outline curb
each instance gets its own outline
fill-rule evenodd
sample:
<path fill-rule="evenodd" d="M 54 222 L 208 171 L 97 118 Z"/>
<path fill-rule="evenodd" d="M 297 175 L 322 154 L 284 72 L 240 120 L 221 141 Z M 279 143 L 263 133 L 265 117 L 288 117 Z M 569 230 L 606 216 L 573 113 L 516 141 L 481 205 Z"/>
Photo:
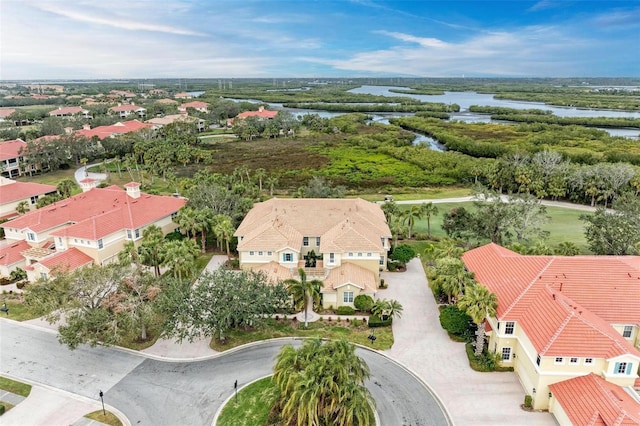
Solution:
<path fill-rule="evenodd" d="M 16 381 L 26 383 L 32 386 L 47 389 L 54 392 L 66 395 L 70 398 L 83 402 L 96 405 L 98 411 L 101 407 L 101 403 L 96 400 L 77 394 L 61 389 L 27 379 L 21 378 L 8 373 L 2 373 L 2 376 L 9 378 Z M 110 405 L 105 403 L 104 406 L 106 410 L 112 412 L 121 421 L 124 426 L 132 426 L 132 424 L 128 418 L 118 409 Z"/>

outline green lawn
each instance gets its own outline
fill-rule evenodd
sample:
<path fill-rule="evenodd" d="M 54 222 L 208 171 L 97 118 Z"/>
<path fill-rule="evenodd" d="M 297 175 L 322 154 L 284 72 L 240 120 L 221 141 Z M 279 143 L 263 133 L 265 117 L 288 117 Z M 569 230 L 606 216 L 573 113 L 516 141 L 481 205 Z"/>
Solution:
<path fill-rule="evenodd" d="M 18 181 L 27 182 L 33 182 L 43 184 L 47 184 L 51 185 L 56 186 L 63 180 L 68 179 L 74 180 L 75 167 L 65 170 L 58 170 L 51 172 L 35 175 L 30 177 L 28 175 L 17 178 Z"/>
<path fill-rule="evenodd" d="M 237 404 L 235 398 L 230 400 L 222 410 L 217 422 L 217 426 L 251 426 L 266 425 L 269 412 L 276 400 L 277 396 L 277 388 L 272 384 L 271 377 L 266 377 L 255 382 L 247 386 L 238 392 Z"/>
<path fill-rule="evenodd" d="M 372 329 L 358 321 L 358 325 L 354 326 L 352 322 L 320 321 L 309 323 L 309 327 L 305 329 L 303 324 L 296 321 L 280 319 L 281 320 L 269 319 L 264 326 L 251 330 L 230 330 L 227 334 L 225 343 L 221 343 L 216 339 L 212 339 L 210 346 L 217 351 L 224 351 L 247 343 L 281 337 L 316 337 L 335 340 L 343 338 L 351 342 L 381 350 L 389 349 L 393 344 L 393 334 L 390 326 Z M 376 342 L 372 345 L 367 337 L 375 330 Z"/>
<path fill-rule="evenodd" d="M 580 250 L 582 254 L 588 254 L 589 252 L 584 234 L 584 222 L 579 220 L 580 215 L 586 213 L 582 211 L 558 207 L 547 207 L 547 213 L 551 218 L 544 228 L 550 235 L 547 241 L 547 245 L 553 248 L 562 242 L 567 241 L 573 242 Z M 442 228 L 443 215 L 455 207 L 464 207 L 468 209 L 473 209 L 473 202 L 463 202 L 461 203 L 447 203 L 435 204 L 439 211 L 437 215 L 431 218 L 431 235 L 439 238 L 446 237 L 446 234 Z M 414 233 L 427 234 L 427 223 L 425 218 L 418 221 L 414 227 Z M 411 205 L 399 205 L 403 209 L 408 209 Z"/>
<path fill-rule="evenodd" d="M 25 397 L 28 397 L 31 391 L 32 386 L 24 383 L 19 382 L 0 376 L 0 389 Z"/>
<path fill-rule="evenodd" d="M 122 426 L 122 423 L 119 418 L 112 413 L 107 410 L 104 415 L 102 410 L 98 410 L 88 414 L 84 416 L 84 417 L 106 424 L 112 426 Z"/>

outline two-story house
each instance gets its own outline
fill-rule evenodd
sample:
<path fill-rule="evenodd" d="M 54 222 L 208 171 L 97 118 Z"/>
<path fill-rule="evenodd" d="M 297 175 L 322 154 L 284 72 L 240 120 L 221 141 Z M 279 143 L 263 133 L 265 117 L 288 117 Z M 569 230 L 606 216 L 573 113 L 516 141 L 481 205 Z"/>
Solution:
<path fill-rule="evenodd" d="M 0 141 L 0 171 L 2 175 L 10 178 L 14 178 L 23 174 L 21 167 L 21 163 L 23 159 L 21 152 L 27 148 L 27 143 L 20 139 L 14 139 L 16 140 Z"/>
<path fill-rule="evenodd" d="M 16 209 L 21 202 L 26 202 L 29 209 L 34 209 L 39 197 L 42 196 L 55 193 L 57 190 L 55 186 L 30 182 L 20 182 L 0 176 L 0 219 L 5 219 L 17 216 Z"/>
<path fill-rule="evenodd" d="M 322 293 L 323 307 L 353 306 L 353 300 L 360 294 L 374 295 L 379 283 L 379 271 L 386 269 L 387 253 L 390 248 L 391 234 L 384 215 L 379 205 L 360 199 L 284 199 L 274 198 L 267 201 L 255 204 L 237 229 L 239 259 L 241 268 L 262 271 L 275 281 L 298 277 L 298 268 L 304 268 L 308 279 L 320 279 L 323 283 Z"/>
<path fill-rule="evenodd" d="M 187 113 L 188 108 L 192 108 L 200 112 L 207 113 L 208 111 L 209 104 L 205 102 L 199 101 L 194 101 L 186 103 L 185 103 L 178 106 L 178 111 L 181 113 Z"/>
<path fill-rule="evenodd" d="M 121 118 L 126 118 L 133 114 L 139 116 L 137 117 L 143 118 L 146 114 L 146 109 L 140 106 L 133 104 L 120 104 L 120 105 L 109 108 L 109 112 L 110 111 L 116 114 Z"/>
<path fill-rule="evenodd" d="M 534 409 L 548 409 L 553 396 L 552 385 L 564 381 L 593 373 L 611 384 L 631 388 L 638 378 L 640 360 L 640 256 L 523 256 L 495 244 L 489 244 L 464 253 L 462 258 L 468 270 L 473 272 L 477 281 L 497 295 L 497 315 L 488 318 L 488 350 L 501 355 L 502 365 L 513 367 L 526 393 L 532 396 Z"/>
<path fill-rule="evenodd" d="M 30 280 L 46 277 L 57 267 L 76 267 L 89 263 L 102 265 L 117 261 L 118 253 L 122 251 L 127 241 L 133 241 L 136 245 L 141 242 L 144 229 L 152 224 L 160 227 L 165 234 L 174 230 L 177 226 L 172 220 L 178 210 L 186 204 L 186 199 L 145 194 L 140 192 L 139 184 L 134 182 L 125 185 L 125 190 L 114 185 L 106 188 L 97 188 L 95 179 L 86 179 L 81 183 L 85 192 L 31 212 L 2 224 L 8 243 L 24 241 L 29 245 L 28 249 L 21 251 L 23 266 Z"/>
<path fill-rule="evenodd" d="M 78 106 L 67 106 L 65 107 L 60 107 L 54 110 L 49 112 L 49 116 L 52 117 L 66 118 L 68 117 L 79 116 L 85 118 L 90 118 L 90 111 Z"/>

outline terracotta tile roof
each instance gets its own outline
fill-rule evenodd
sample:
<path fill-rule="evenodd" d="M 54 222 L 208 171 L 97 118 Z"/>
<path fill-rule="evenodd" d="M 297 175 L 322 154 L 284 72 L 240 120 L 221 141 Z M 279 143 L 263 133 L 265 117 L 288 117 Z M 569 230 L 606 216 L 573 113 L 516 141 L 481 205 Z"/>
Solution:
<path fill-rule="evenodd" d="M 296 250 L 302 246 L 302 236 L 321 237 L 321 252 L 325 248 L 334 248 L 338 251 L 360 250 L 383 251 L 381 237 L 391 235 L 383 213 L 379 205 L 360 199 L 282 199 L 274 198 L 261 203 L 256 203 L 237 229 L 235 236 L 245 236 L 238 246 L 239 249 L 255 249 L 281 248 L 285 242 Z M 275 234 L 273 228 L 277 228 L 281 235 L 273 244 L 269 244 L 269 238 Z M 253 243 L 265 244 L 259 247 Z M 270 235 L 260 236 L 263 232 Z M 344 229 L 344 236 L 340 233 Z"/>
<path fill-rule="evenodd" d="M 12 181 L 0 178 L 0 205 L 2 205 L 21 200 L 29 199 L 30 197 L 42 195 L 56 191 L 56 186 L 29 182 L 24 182 Z M 3 184 L 7 181 L 11 182 L 5 184 Z"/>
<path fill-rule="evenodd" d="M 12 114 L 17 110 L 13 109 L 0 109 L 0 118 L 6 118 Z"/>
<path fill-rule="evenodd" d="M 69 107 L 60 107 L 56 109 L 49 112 L 50 117 L 51 116 L 64 115 L 72 115 L 79 114 L 88 113 L 88 111 L 81 107 L 77 106 L 73 106 Z"/>
<path fill-rule="evenodd" d="M 93 259 L 76 248 L 75 247 L 63 251 L 57 252 L 41 260 L 39 263 L 50 271 L 60 270 L 67 272 L 73 271 L 79 267 L 93 263 Z"/>
<path fill-rule="evenodd" d="M 263 109 L 265 108 L 261 106 L 258 111 L 246 111 L 239 114 L 234 118 L 244 118 L 252 116 L 255 116 L 261 118 L 270 119 L 275 117 L 278 113 L 278 111 L 274 111 Z"/>
<path fill-rule="evenodd" d="M 171 124 L 177 121 L 187 122 L 191 122 L 198 121 L 198 119 L 184 114 L 175 114 L 171 115 L 167 115 L 163 117 L 156 117 L 145 121 L 152 124 L 162 126 L 166 125 Z"/>
<path fill-rule="evenodd" d="M 559 403 L 573 425 L 605 425 L 609 426 L 640 425 L 640 403 L 633 398 L 622 388 L 592 373 L 591 374 L 563 381 L 549 385 L 554 397 Z"/>
<path fill-rule="evenodd" d="M 191 102 L 185 103 L 179 106 L 180 108 L 185 110 L 188 108 L 200 109 L 203 108 L 208 108 L 209 104 L 201 101 L 193 101 Z"/>
<path fill-rule="evenodd" d="M 625 353 L 640 355 L 622 336 L 611 327 L 611 323 L 640 325 L 640 269 L 636 267 L 638 257 L 633 258 L 614 256 L 522 256 L 492 243 L 464 253 L 463 259 L 468 269 L 475 273 L 476 280 L 497 295 L 498 302 L 497 317 L 502 321 L 517 321 L 532 342 L 537 351 L 542 355 L 585 356 L 599 356 L 607 358 Z"/>
<path fill-rule="evenodd" d="M 281 265 L 278 262 L 273 261 L 269 262 L 269 263 L 257 266 L 252 266 L 251 270 L 258 272 L 263 272 L 271 282 L 275 283 L 289 279 L 293 278 L 290 269 L 286 267 Z"/>
<path fill-rule="evenodd" d="M 21 253 L 22 251 L 26 250 L 30 247 L 26 241 L 22 240 L 10 244 L 6 244 L 0 247 L 0 265 L 7 266 L 14 265 L 12 264 L 25 260 Z"/>
<path fill-rule="evenodd" d="M 129 120 L 131 121 L 119 122 L 113 125 L 105 126 L 101 126 L 91 129 L 84 129 L 78 130 L 74 133 L 88 138 L 95 136 L 97 136 L 100 140 L 113 136 L 127 133 L 141 130 L 142 129 L 151 127 L 151 124 L 147 123 L 143 123 L 137 120 Z"/>
<path fill-rule="evenodd" d="M 27 146 L 26 142 L 20 139 L 11 140 L 5 141 L 0 142 L 0 161 L 5 160 L 17 158 L 20 156 L 19 151 Z"/>
<path fill-rule="evenodd" d="M 343 263 L 341 266 L 331 269 L 327 277 L 323 282 L 323 287 L 322 292 L 332 292 L 345 285 L 349 284 L 357 287 L 368 293 L 374 293 L 377 287 L 377 283 L 374 272 L 351 263 Z"/>
<path fill-rule="evenodd" d="M 160 99 L 155 102 L 162 104 L 178 104 L 178 102 L 174 100 L 170 99 Z"/>
<path fill-rule="evenodd" d="M 64 227 L 69 228 L 56 231 L 53 235 L 60 235 L 71 236 L 95 240 L 114 232 L 119 229 L 133 229 L 140 228 L 178 211 L 187 202 L 183 199 L 165 196 L 143 194 L 138 198 L 131 198 L 124 190 L 114 185 L 107 188 L 96 188 L 26 214 L 18 218 L 5 223 L 0 226 L 21 229 L 28 228 L 35 232 Z"/>

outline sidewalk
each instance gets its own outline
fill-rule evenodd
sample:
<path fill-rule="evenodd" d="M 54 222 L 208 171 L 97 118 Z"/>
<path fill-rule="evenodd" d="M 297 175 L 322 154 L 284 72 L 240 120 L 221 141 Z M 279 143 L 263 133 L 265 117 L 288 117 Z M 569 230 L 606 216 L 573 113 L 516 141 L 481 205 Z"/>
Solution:
<path fill-rule="evenodd" d="M 483 373 L 473 371 L 470 367 L 463 344 L 450 340 L 447 334 L 440 326 L 438 309 L 428 285 L 425 273 L 419 259 L 413 259 L 407 266 L 407 271 L 402 273 L 385 272 L 381 275 L 389 285 L 388 289 L 379 291 L 378 297 L 398 300 L 403 306 L 403 316 L 393 321 L 394 343 L 392 348 L 384 352 L 391 357 L 403 363 L 415 373 L 436 392 L 449 412 L 455 424 L 461 426 L 467 425 L 482 426 L 511 425 L 554 426 L 555 422 L 549 413 L 524 412 L 520 407 L 524 400 L 524 393 L 515 373 L 509 372 Z"/>

